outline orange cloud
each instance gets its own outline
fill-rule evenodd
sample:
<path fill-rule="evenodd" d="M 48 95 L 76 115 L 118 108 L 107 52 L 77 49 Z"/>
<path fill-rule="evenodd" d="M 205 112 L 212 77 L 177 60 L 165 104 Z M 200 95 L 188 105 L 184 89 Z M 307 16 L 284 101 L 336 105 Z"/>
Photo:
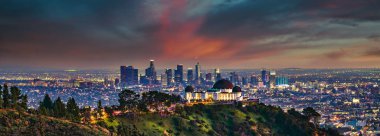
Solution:
<path fill-rule="evenodd" d="M 210 59 L 227 58 L 236 53 L 243 46 L 240 43 L 232 42 L 222 39 L 211 38 L 202 36 L 197 34 L 197 32 L 200 28 L 204 20 L 204 16 L 180 19 L 178 19 L 178 15 L 186 15 L 186 1 L 180 0 L 175 2 L 171 3 L 162 11 L 160 18 L 160 28 L 156 35 L 160 42 L 163 46 L 163 58 L 171 58 L 192 59 L 196 58 L 205 59 Z"/>

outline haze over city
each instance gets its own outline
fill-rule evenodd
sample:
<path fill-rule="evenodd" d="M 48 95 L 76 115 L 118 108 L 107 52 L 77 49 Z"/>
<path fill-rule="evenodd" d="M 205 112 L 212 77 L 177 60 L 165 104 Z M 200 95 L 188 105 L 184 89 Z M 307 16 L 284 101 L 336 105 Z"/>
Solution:
<path fill-rule="evenodd" d="M 380 37 L 380 0 L 320 0 L 316 1 L 294 0 L 285 1 L 279 0 L 214 0 L 210 1 L 198 0 L 116 0 L 108 1 L 96 0 L 92 1 L 78 0 L 53 1 L 37 0 L 33 1 L 19 0 L 6 0 L 0 2 L 0 69 L 116 69 L 121 65 L 133 65 L 139 68 L 145 68 L 148 60 L 155 59 L 157 68 L 164 68 L 181 63 L 191 68 L 197 61 L 206 64 L 204 68 L 231 68 L 236 69 L 297 67 L 302 68 L 378 68 L 380 64 L 380 49 L 379 45 Z"/>

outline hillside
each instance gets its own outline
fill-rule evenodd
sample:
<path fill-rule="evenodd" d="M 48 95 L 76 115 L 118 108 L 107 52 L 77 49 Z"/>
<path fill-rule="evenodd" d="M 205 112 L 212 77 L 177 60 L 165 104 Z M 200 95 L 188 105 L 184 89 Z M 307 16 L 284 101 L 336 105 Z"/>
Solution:
<path fill-rule="evenodd" d="M 175 115 L 168 116 L 157 114 L 151 114 L 139 115 L 139 117 L 118 117 L 117 119 L 124 128 L 127 127 L 131 130 L 137 131 L 141 134 L 148 135 L 191 135 L 195 136 L 208 135 L 290 135 L 295 136 L 322 135 L 327 133 L 317 128 L 311 123 L 305 120 L 286 113 L 279 108 L 270 106 L 266 106 L 262 104 L 258 104 L 250 106 L 237 108 L 237 106 L 231 105 L 196 105 L 189 107 L 186 106 L 181 108 L 177 108 Z"/>
<path fill-rule="evenodd" d="M 317 128 L 298 113 L 289 114 L 284 112 L 280 108 L 261 104 L 256 104 L 244 107 L 236 105 L 208 105 L 199 104 L 191 106 L 176 107 L 176 112 L 169 114 L 148 113 L 124 115 L 117 116 L 113 122 L 107 118 L 101 126 L 108 127 L 109 131 L 96 125 L 86 125 L 74 123 L 69 121 L 46 116 L 39 116 L 13 110 L 0 110 L 0 135 L 62 135 L 73 135 L 77 136 L 98 135 L 110 135 L 110 131 L 122 136 L 127 135 L 191 135 L 195 136 L 210 135 L 281 135 L 301 136 L 316 135 L 332 135 L 323 130 Z"/>
<path fill-rule="evenodd" d="M 0 135 L 36 135 L 63 136 L 68 135 L 74 136 L 79 136 L 102 135 L 109 135 L 109 131 L 103 128 L 96 126 L 91 126 L 74 123 L 64 120 L 51 117 L 43 116 L 32 115 L 27 113 L 21 112 L 14 110 L 8 110 L 0 109 Z"/>

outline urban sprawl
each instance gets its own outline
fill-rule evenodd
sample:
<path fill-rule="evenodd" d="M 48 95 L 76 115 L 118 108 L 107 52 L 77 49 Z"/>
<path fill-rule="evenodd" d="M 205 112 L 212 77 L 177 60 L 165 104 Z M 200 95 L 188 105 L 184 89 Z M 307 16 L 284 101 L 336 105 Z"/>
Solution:
<path fill-rule="evenodd" d="M 253 101 L 281 107 L 285 111 L 293 108 L 299 111 L 306 107 L 312 107 L 322 115 L 319 121 L 320 127 L 333 127 L 345 135 L 356 134 L 364 131 L 368 134 L 380 134 L 380 92 L 379 88 L 380 78 L 380 69 L 300 69 L 296 68 L 276 69 L 255 69 L 251 70 L 215 69 L 201 69 L 200 63 L 197 63 L 194 68 L 185 69 L 182 64 L 177 65 L 175 69 L 156 69 L 153 59 L 143 73 L 133 66 L 120 66 L 120 72 L 112 71 L 79 71 L 73 70 L 41 72 L 22 72 L 8 71 L 0 73 L 0 83 L 10 86 L 18 86 L 29 98 L 29 104 L 30 108 L 37 108 L 44 95 L 48 94 L 54 99 L 59 97 L 66 102 L 69 97 L 73 97 L 81 107 L 88 106 L 95 108 L 99 99 L 105 105 L 118 105 L 118 95 L 122 90 L 127 89 L 140 93 L 151 91 L 158 91 L 170 94 L 180 95 L 183 99 L 185 103 L 202 103 L 242 101 Z"/>

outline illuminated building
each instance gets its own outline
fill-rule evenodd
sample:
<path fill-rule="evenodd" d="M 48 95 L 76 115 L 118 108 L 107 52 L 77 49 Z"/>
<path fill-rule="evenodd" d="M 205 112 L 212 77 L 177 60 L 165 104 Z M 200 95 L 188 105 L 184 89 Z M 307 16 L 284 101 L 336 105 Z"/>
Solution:
<path fill-rule="evenodd" d="M 205 79 L 206 77 L 206 81 L 211 81 L 212 79 L 212 74 L 211 73 L 207 73 Z"/>
<path fill-rule="evenodd" d="M 352 103 L 356 104 L 360 103 L 360 99 L 357 98 L 353 98 L 352 101 Z"/>
<path fill-rule="evenodd" d="M 145 75 L 147 79 L 149 82 L 148 84 L 156 84 L 157 82 L 157 77 L 156 73 L 157 75 L 154 64 L 154 60 L 150 60 L 150 65 L 145 71 Z"/>
<path fill-rule="evenodd" d="M 270 71 L 269 76 L 269 86 L 270 88 L 274 88 L 276 84 L 276 72 L 274 71 Z"/>
<path fill-rule="evenodd" d="M 220 71 L 221 70 L 217 68 L 217 69 L 214 70 L 215 77 L 214 81 L 218 81 L 222 79 Z"/>
<path fill-rule="evenodd" d="M 265 86 L 265 85 L 262 79 L 263 78 L 258 78 L 257 86 L 260 88 L 266 87 Z"/>
<path fill-rule="evenodd" d="M 201 79 L 201 67 L 199 63 L 199 61 L 195 66 L 195 80 L 197 84 L 199 84 L 201 80 L 200 77 Z"/>
<path fill-rule="evenodd" d="M 175 82 L 178 83 L 183 83 L 183 66 L 184 65 L 181 64 L 177 65 L 177 68 L 174 73 L 175 73 Z"/>
<path fill-rule="evenodd" d="M 276 85 L 288 85 L 289 83 L 288 84 L 288 79 L 289 78 L 285 77 L 279 76 L 281 77 L 277 77 L 276 80 Z"/>
<path fill-rule="evenodd" d="M 268 82 L 268 77 L 267 72 L 264 68 L 261 72 L 261 79 L 264 85 L 267 85 Z M 269 86 L 267 86 L 267 87 L 268 87 Z"/>
<path fill-rule="evenodd" d="M 115 78 L 114 84 L 115 86 L 119 86 L 120 82 L 120 79 L 119 78 Z"/>
<path fill-rule="evenodd" d="M 191 68 L 188 68 L 187 75 L 187 82 L 190 83 L 194 80 L 194 76 L 193 71 Z"/>
<path fill-rule="evenodd" d="M 126 70 L 126 66 L 121 66 L 120 69 L 120 76 L 121 82 L 122 84 L 126 84 L 127 80 L 126 75 L 127 77 Z"/>
<path fill-rule="evenodd" d="M 167 79 L 166 83 L 167 82 L 168 87 L 169 86 L 173 84 L 173 70 L 171 69 L 166 69 L 165 71 L 166 77 L 167 75 L 166 81 Z M 161 81 L 164 82 L 165 82 L 165 81 Z"/>
<path fill-rule="evenodd" d="M 168 85 L 167 82 L 167 77 L 165 73 L 167 72 L 163 73 L 165 74 L 161 74 L 161 85 L 163 86 L 167 86 Z"/>
<path fill-rule="evenodd" d="M 222 101 L 235 101 L 242 100 L 242 91 L 240 87 L 236 86 L 234 87 L 232 83 L 229 81 L 225 79 L 223 79 L 216 82 L 211 89 L 206 90 L 208 91 L 198 90 L 193 90 L 195 89 L 191 86 L 186 87 L 185 92 L 186 92 L 185 96 L 186 100 L 191 101 L 207 100 Z"/>
<path fill-rule="evenodd" d="M 230 81 L 235 84 L 239 84 L 239 77 L 237 73 L 235 72 L 231 72 L 230 75 Z"/>
<path fill-rule="evenodd" d="M 138 69 L 136 69 L 132 66 L 127 66 L 129 67 L 123 66 L 121 66 L 120 69 L 120 74 L 121 82 L 122 86 L 130 85 L 134 85 L 138 84 L 139 80 L 138 82 Z"/>
<path fill-rule="evenodd" d="M 250 84 L 251 83 L 253 85 L 258 85 L 258 80 L 256 76 L 251 76 Z"/>

